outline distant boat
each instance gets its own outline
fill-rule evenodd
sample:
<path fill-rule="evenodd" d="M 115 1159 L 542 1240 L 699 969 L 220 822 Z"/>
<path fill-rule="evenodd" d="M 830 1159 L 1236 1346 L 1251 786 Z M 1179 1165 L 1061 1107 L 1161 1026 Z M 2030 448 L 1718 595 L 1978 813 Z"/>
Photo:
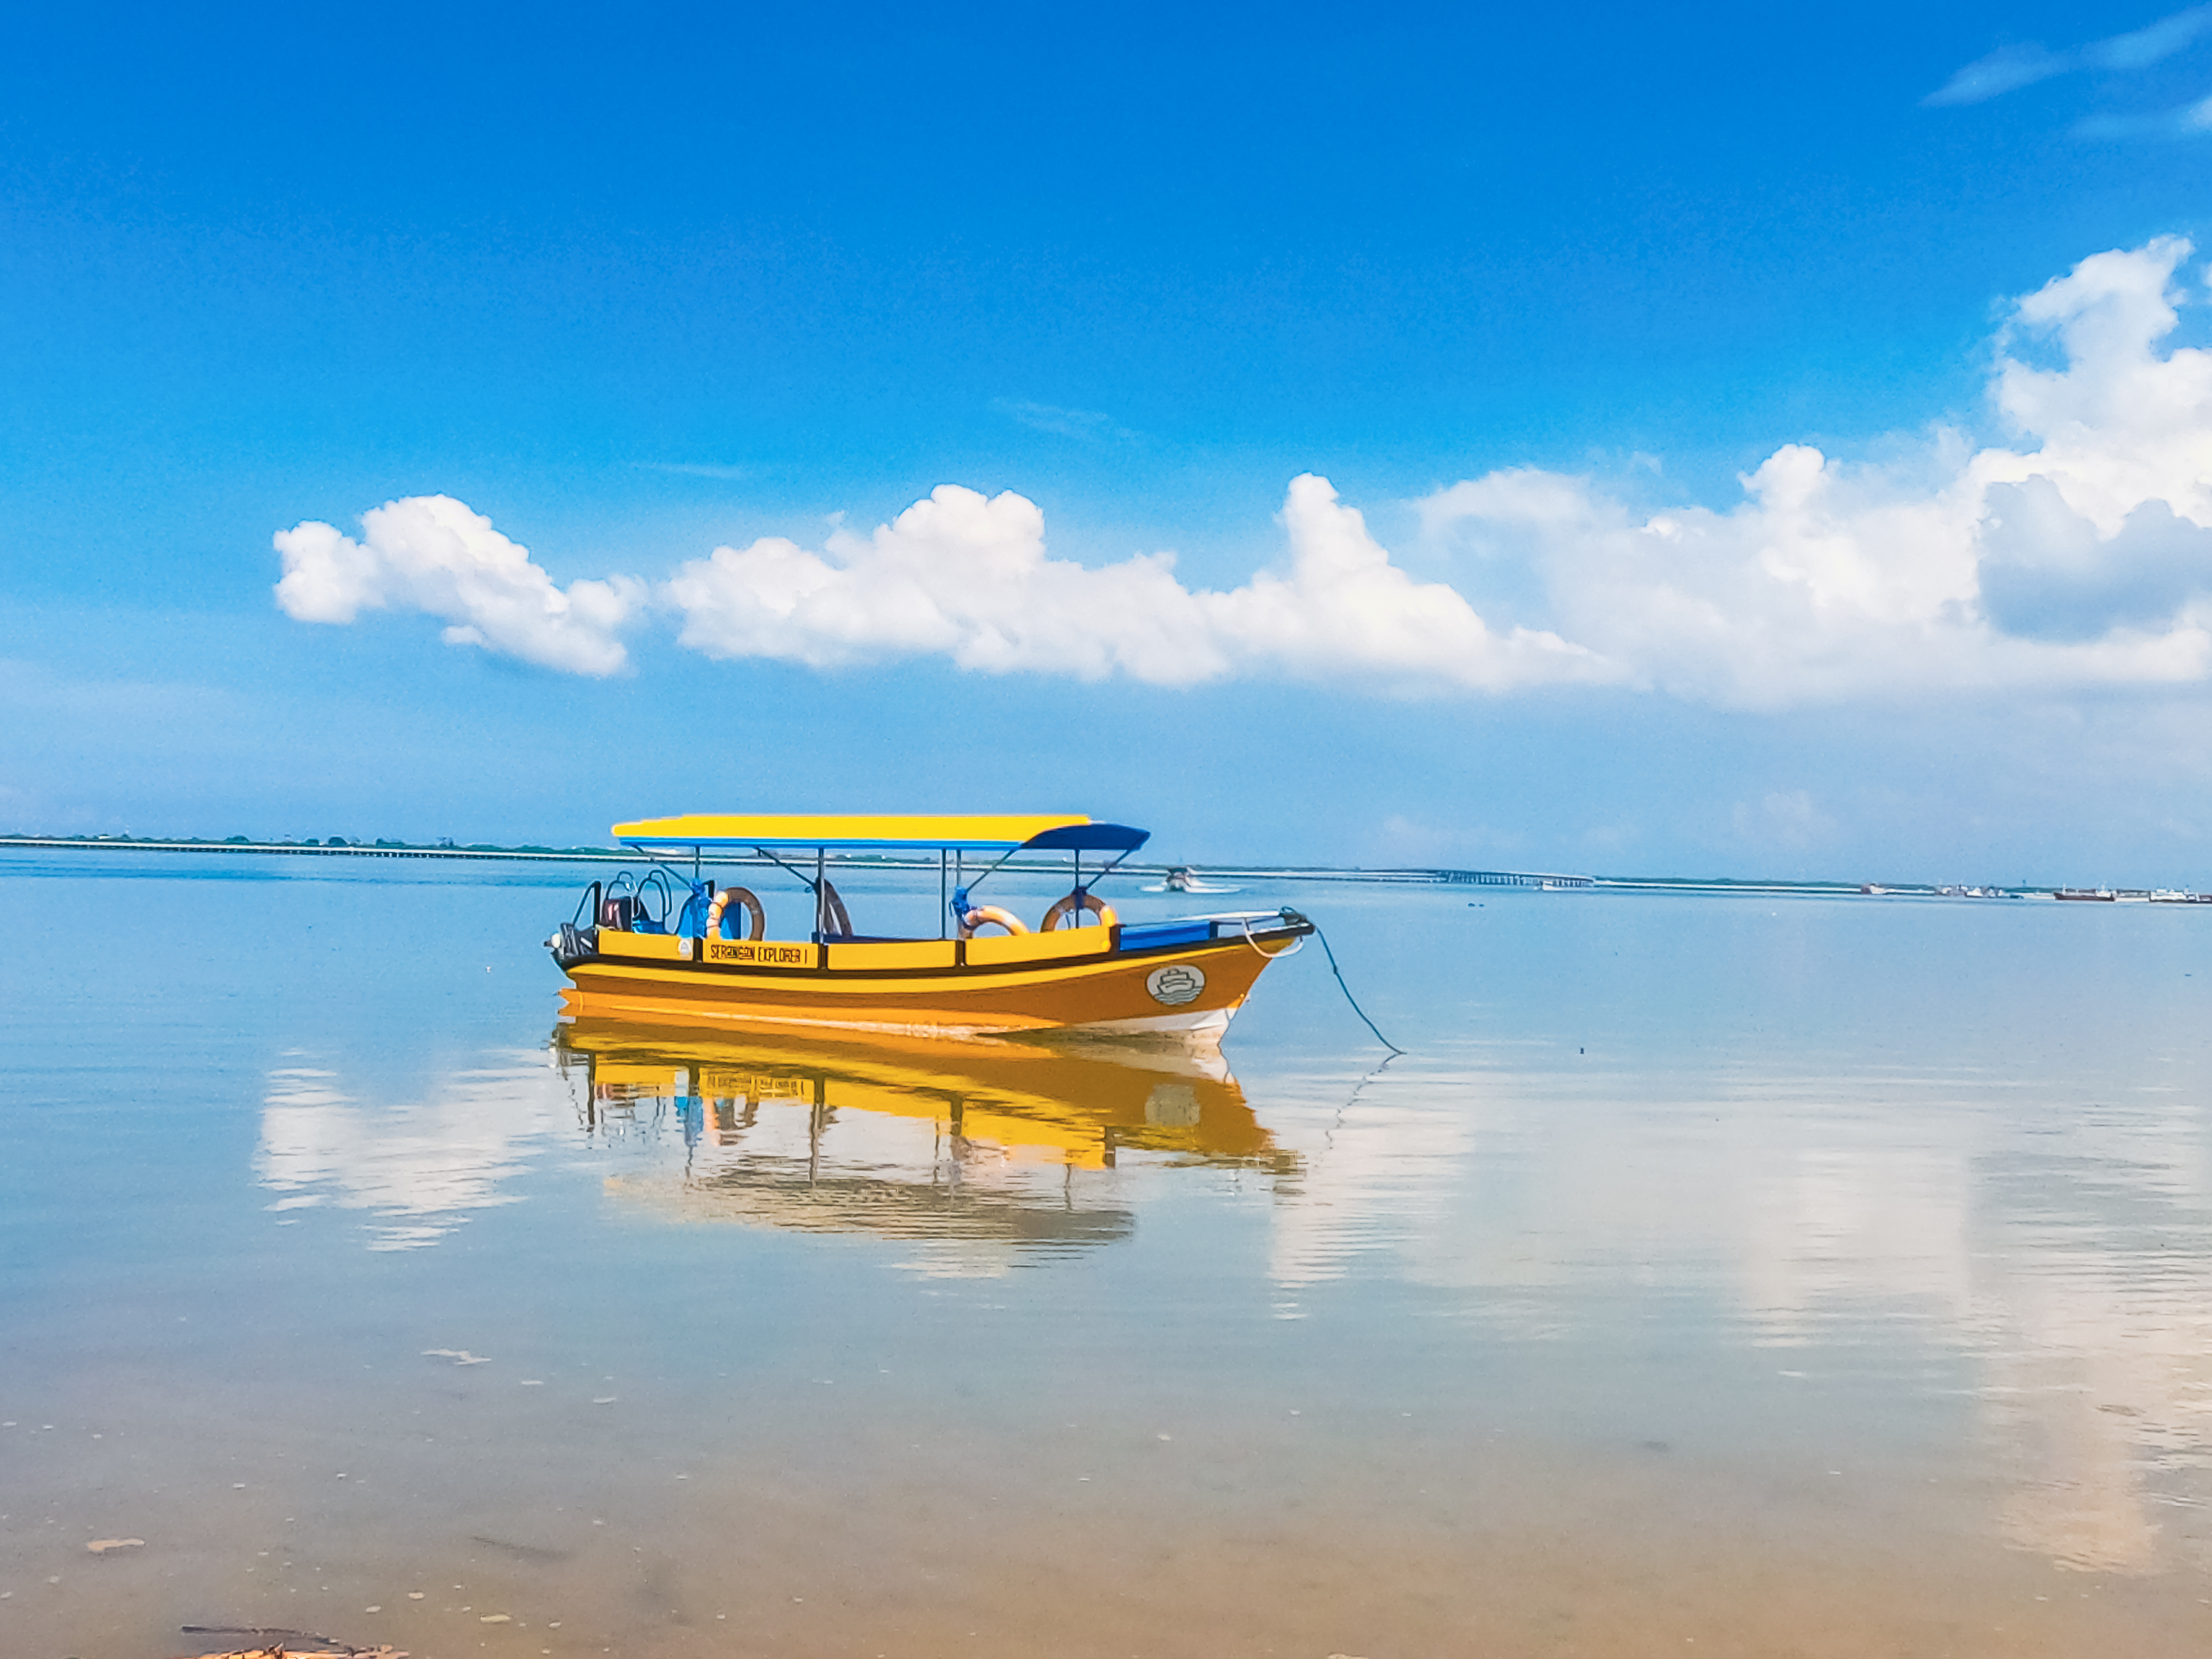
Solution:
<path fill-rule="evenodd" d="M 1139 890 L 1149 892 L 1194 893 L 1231 893 L 1240 890 L 1237 886 L 1207 882 L 1201 878 L 1191 866 L 1171 866 L 1161 883 L 1147 885 Z"/>
<path fill-rule="evenodd" d="M 2053 896 L 2061 901 L 2114 902 L 2118 896 L 2111 889 L 2082 890 L 2062 888 L 2056 890 Z"/>

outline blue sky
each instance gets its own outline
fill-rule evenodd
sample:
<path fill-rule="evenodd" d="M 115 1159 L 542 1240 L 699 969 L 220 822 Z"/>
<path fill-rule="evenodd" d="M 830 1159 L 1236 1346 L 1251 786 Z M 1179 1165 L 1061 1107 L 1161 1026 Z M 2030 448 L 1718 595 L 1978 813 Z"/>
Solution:
<path fill-rule="evenodd" d="M 2212 9 L 1966 6 L 1778 15 L 1771 9 L 1132 9 L 1059 16 L 1029 9 L 72 9 L 12 21 L 0 137 L 0 823 L 34 830 L 597 840 L 617 817 L 699 809 L 1079 809 L 1151 823 L 1174 855 L 1966 879 L 2212 882 L 2212 380 L 2204 341 Z"/>

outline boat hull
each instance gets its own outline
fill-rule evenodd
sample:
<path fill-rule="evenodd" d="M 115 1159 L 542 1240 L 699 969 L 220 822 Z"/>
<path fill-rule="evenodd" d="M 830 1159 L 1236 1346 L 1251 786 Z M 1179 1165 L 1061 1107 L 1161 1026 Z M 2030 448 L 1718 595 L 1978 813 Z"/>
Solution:
<path fill-rule="evenodd" d="M 981 1036 L 1058 1030 L 1086 1036 L 1168 1038 L 1203 1045 L 1217 1043 L 1271 958 L 1297 947 L 1304 929 L 1278 928 L 1154 950 L 1121 950 L 1111 929 L 1083 929 L 1016 940 L 734 946 L 726 943 L 616 934 L 601 952 L 567 965 L 573 986 L 562 993 L 563 1015 L 710 1028 L 782 1025 L 935 1036 Z M 720 959 L 737 953 L 780 961 Z"/>

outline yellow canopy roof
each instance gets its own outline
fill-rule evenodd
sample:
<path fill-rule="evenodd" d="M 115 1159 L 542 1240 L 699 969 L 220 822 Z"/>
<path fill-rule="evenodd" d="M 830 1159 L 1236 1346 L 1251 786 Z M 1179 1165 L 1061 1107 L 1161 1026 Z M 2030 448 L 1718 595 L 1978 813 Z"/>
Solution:
<path fill-rule="evenodd" d="M 1091 824 L 1085 815 L 730 815 L 694 814 L 637 821 L 613 825 L 612 835 L 624 843 L 678 847 L 741 846 L 932 848 L 1009 850 L 1052 830 Z"/>

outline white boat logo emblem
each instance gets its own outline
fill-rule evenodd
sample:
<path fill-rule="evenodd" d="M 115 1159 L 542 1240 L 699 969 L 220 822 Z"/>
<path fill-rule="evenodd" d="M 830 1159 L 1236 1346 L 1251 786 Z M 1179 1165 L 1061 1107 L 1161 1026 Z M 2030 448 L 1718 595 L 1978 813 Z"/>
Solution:
<path fill-rule="evenodd" d="M 1174 964 L 1154 970 L 1146 980 L 1147 989 L 1155 1000 L 1166 1006 L 1179 1006 L 1194 1000 L 1205 989 L 1205 976 L 1199 968 L 1188 964 Z"/>

